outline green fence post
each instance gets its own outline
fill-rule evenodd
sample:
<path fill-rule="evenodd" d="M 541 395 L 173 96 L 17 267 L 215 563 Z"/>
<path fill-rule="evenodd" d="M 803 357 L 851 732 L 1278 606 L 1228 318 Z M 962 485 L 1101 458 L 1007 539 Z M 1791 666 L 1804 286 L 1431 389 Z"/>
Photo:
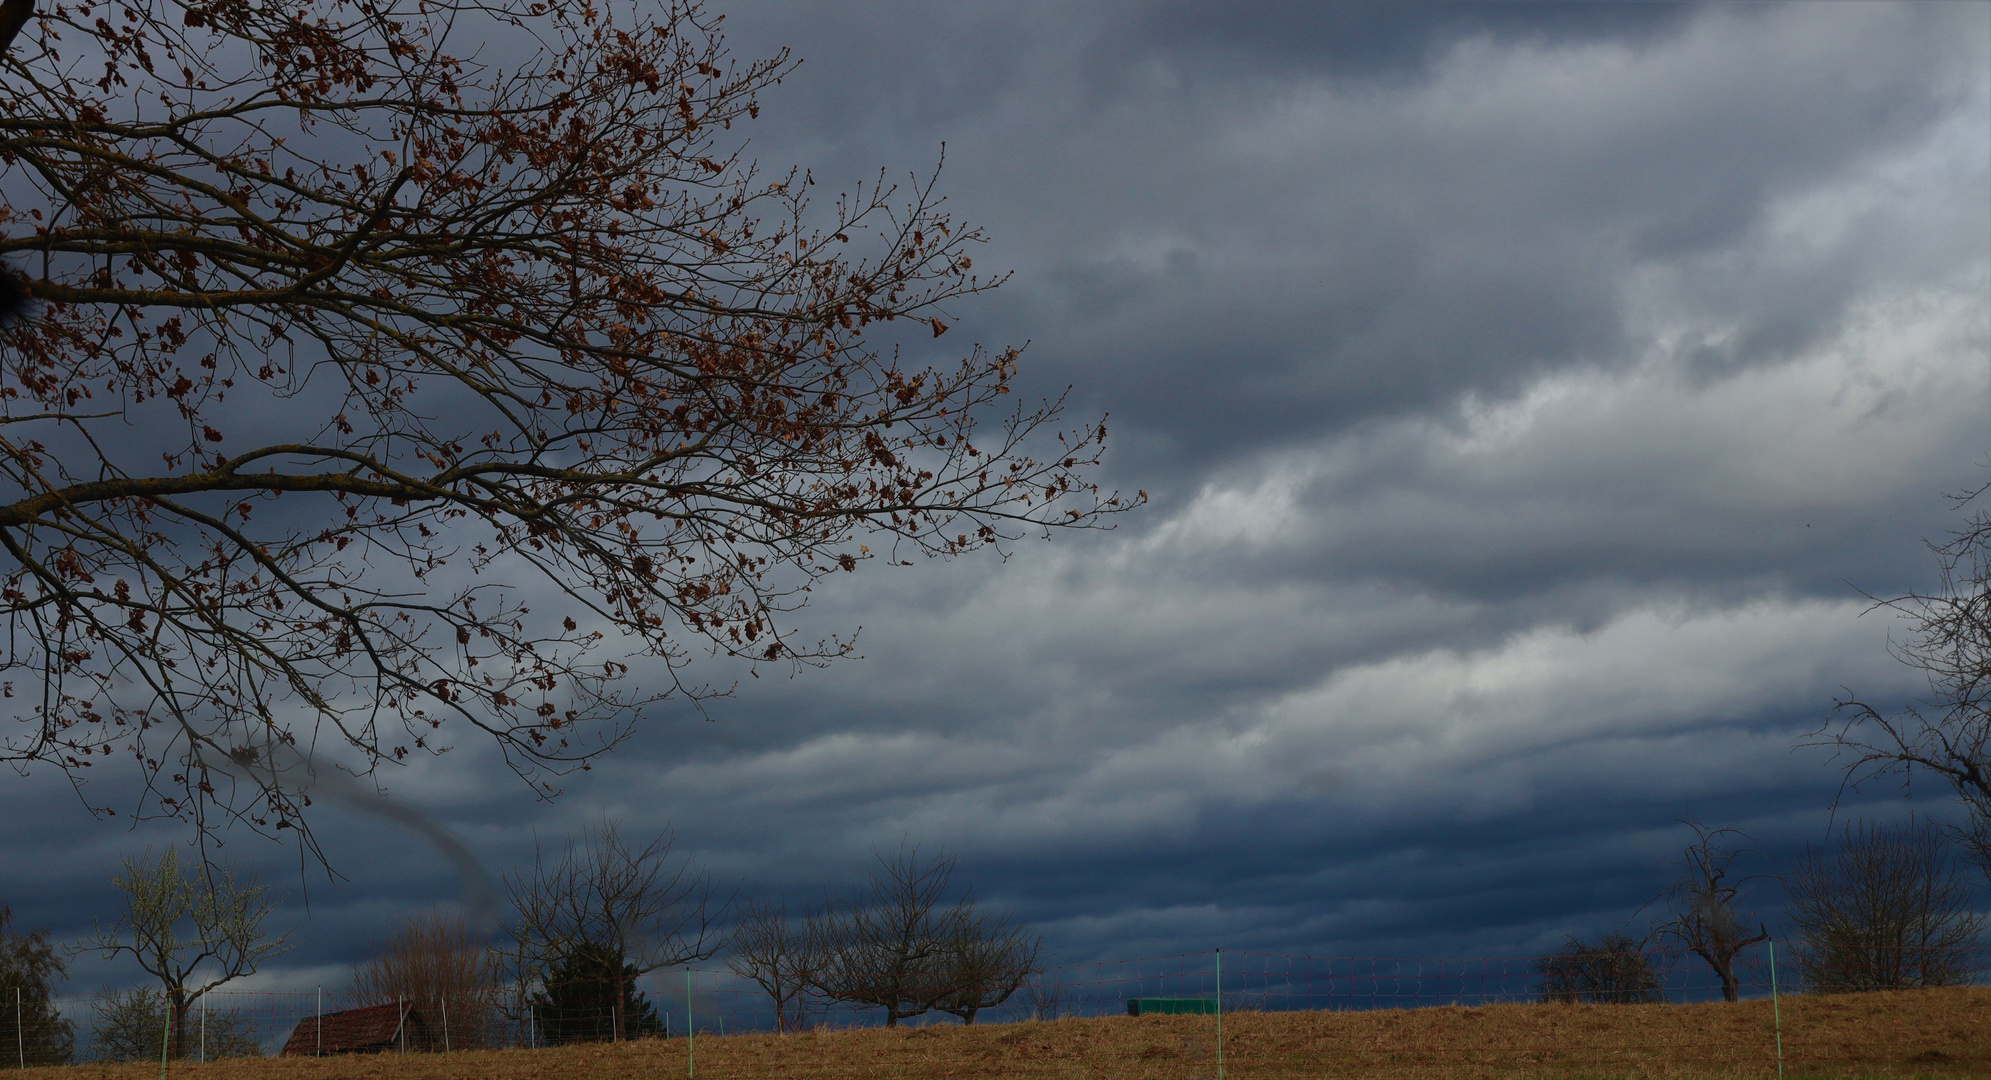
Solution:
<path fill-rule="evenodd" d="M 1780 1008 L 1774 947 L 1774 939 L 1765 938 L 1768 947 L 1773 1005 L 1773 1023 L 1775 1031 L 1778 1074 L 1778 1080 L 1783 1080 L 1784 1068 L 1781 1041 Z"/>
<path fill-rule="evenodd" d="M 687 967 L 685 974 L 686 996 L 687 1072 L 688 1080 L 695 1078 L 695 1049 L 692 1004 L 692 971 Z"/>
<path fill-rule="evenodd" d="M 1217 1080 L 1224 1080 L 1223 1042 L 1223 1016 L 1221 948 L 1217 948 L 1215 954 L 1217 1005 Z"/>
<path fill-rule="evenodd" d="M 169 1050 L 173 1016 L 173 1004 L 169 994 L 166 999 L 165 1018 L 162 1028 L 161 1080 L 166 1077 L 167 1069 L 167 1059 Z"/>

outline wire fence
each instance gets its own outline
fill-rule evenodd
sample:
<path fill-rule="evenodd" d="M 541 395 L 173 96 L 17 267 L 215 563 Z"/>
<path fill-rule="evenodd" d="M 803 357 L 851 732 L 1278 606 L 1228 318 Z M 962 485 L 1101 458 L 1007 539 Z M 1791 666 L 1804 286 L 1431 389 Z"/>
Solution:
<path fill-rule="evenodd" d="M 1785 947 L 1764 941 L 1738 950 L 1725 973 L 1688 950 L 1622 949 L 1579 955 L 1478 958 L 1387 958 L 1220 951 L 1049 966 L 979 996 L 980 1008 L 919 1008 L 920 977 L 930 991 L 935 973 L 899 973 L 911 1016 L 900 1018 L 814 992 L 777 1010 L 764 990 L 727 968 L 680 969 L 637 977 L 622 987 L 612 980 L 385 1001 L 335 989 L 209 991 L 176 1012 L 157 990 L 35 1001 L 0 986 L 0 1063 L 22 1067 L 71 1060 L 215 1061 L 226 1057 L 448 1052 L 642 1040 L 684 1042 L 685 1068 L 691 1068 L 693 1038 L 786 1032 L 999 1023 L 1162 1014 L 1153 1030 L 1186 1031 L 1179 1046 L 1164 1040 L 1139 1051 L 1169 1061 L 1223 1065 L 1234 1077 L 1294 1075 L 1335 1062 L 1389 1070 L 1406 1062 L 1607 1062 L 1651 1052 L 1677 1064 L 1707 1056 L 1710 1070 L 1734 1069 L 1737 1052 L 1780 1063 L 1790 995 L 1933 985 L 1991 987 L 1991 948 L 1947 949 L 1940 956 L 1906 947 Z M 1569 1024 L 1598 1011 L 1526 1009 L 1475 1035 L 1453 1023 L 1452 1036 L 1439 1037 L 1447 1017 L 1491 1017 L 1485 1007 L 1526 1003 L 1691 1005 L 1725 1000 L 1769 1006 L 1775 1015 L 1736 1046 Z M 1311 1043 L 1291 1035 L 1336 1016 L 1376 1018 L 1387 1012 L 1397 1034 Z M 1991 1049 L 1981 999 L 1972 1037 Z M 1031 1075 L 1015 1062 L 986 1075 Z M 885 1071 L 839 1073 L 818 1068 L 809 1075 L 896 1075 Z M 978 1075 L 971 1061 L 949 1075 Z M 718 1075 L 708 1048 L 705 1076 Z M 736 1075 L 776 1075 L 743 1067 Z"/>

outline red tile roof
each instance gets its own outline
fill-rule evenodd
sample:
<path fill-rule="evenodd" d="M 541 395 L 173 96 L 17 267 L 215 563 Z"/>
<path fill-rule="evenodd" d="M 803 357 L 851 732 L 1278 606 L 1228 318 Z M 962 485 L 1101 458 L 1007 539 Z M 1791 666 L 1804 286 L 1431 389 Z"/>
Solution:
<path fill-rule="evenodd" d="M 419 1010 L 406 1003 L 389 1003 L 305 1017 L 299 1022 L 281 1051 L 280 1056 L 382 1052 L 400 1046 L 405 1025 L 406 1042 L 411 1048 L 422 1045 L 426 1039 L 428 1024 Z"/>

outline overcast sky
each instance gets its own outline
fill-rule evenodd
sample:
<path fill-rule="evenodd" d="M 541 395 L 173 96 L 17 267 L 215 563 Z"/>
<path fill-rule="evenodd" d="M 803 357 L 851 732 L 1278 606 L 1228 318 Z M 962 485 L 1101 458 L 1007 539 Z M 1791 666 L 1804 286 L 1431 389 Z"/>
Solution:
<path fill-rule="evenodd" d="M 909 838 L 953 854 L 983 897 L 1014 907 L 1067 961 L 1222 947 L 1342 955 L 1522 955 L 1620 927 L 1672 877 L 1687 818 L 1750 829 L 1773 863 L 1825 835 L 1839 773 L 1795 742 L 1821 724 L 1841 687 L 1900 701 L 1917 685 L 1885 652 L 1891 623 L 1862 600 L 1931 582 L 1930 539 L 1959 522 L 1944 495 L 1991 481 L 1991 5 L 951 3 L 722 4 L 739 56 L 792 47 L 803 60 L 748 132 L 764 167 L 809 166 L 827 189 L 944 166 L 950 208 L 992 236 L 976 263 L 1015 273 L 1000 292 L 956 304 L 946 346 L 1022 344 L 1029 392 L 1070 391 L 1075 418 L 1111 414 L 1106 483 L 1153 496 L 1116 531 L 1021 544 L 1011 555 L 840 576 L 818 594 L 807 625 L 861 631 L 862 659 L 822 672 L 750 681 L 703 719 L 664 708 L 613 758 L 542 804 L 476 744 L 385 778 L 390 792 L 459 834 L 498 873 L 603 811 L 640 830 L 666 825 L 723 880 L 804 891 L 859 877 L 870 849 Z M 229 848 L 288 889 L 301 944 L 261 985 L 336 984 L 388 915 L 457 896 L 455 879 L 420 839 L 379 818 L 329 812 L 321 819 L 341 881 L 299 872 L 296 855 L 245 839 Z M 0 894 L 25 922 L 74 938 L 115 903 L 103 877 L 118 855 L 166 836 L 88 820 L 57 777 L 38 774 L 0 786 Z M 1897 817 L 1901 791 L 1875 787 L 1841 803 L 1841 816 Z M 77 989 L 138 974 L 84 959 Z M 1774 922 L 1778 898 L 1766 889 L 1749 900 Z"/>

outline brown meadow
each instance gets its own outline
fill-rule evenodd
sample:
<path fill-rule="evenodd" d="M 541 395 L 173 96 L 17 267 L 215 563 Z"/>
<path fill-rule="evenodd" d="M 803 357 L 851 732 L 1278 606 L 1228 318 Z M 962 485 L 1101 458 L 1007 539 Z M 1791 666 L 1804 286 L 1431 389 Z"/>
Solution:
<path fill-rule="evenodd" d="M 912 1028 L 820 1029 L 801 1034 L 714 1036 L 575 1046 L 553 1049 L 172 1063 L 171 1076 L 199 1080 L 652 1080 L 684 1076 L 705 1080 L 902 1080 L 982 1077 L 1105 1080 L 1206 1080 L 1217 1075 L 1217 1017 L 1151 1016 Z M 1562 1005 L 1514 1004 L 1345 1012 L 1237 1012 L 1222 1017 L 1225 1078 L 1385 1078 L 1389 1080 L 1521 1080 L 1525 1078 L 1770 1078 L 1778 1075 L 1770 1002 L 1675 1005 Z M 1781 1001 L 1785 1077 L 1991 1077 L 1991 987 L 1968 987 L 1825 997 L 1790 997 Z M 19 1074 L 33 1080 L 141 1080 L 158 1075 L 157 1063 L 45 1068 Z"/>

